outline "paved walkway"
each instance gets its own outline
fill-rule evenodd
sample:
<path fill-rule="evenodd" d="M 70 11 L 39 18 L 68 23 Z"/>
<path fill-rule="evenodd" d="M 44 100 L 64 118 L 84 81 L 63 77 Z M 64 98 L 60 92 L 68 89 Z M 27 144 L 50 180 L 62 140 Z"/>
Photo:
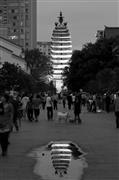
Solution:
<path fill-rule="evenodd" d="M 82 124 L 78 125 L 67 123 L 58 123 L 55 121 L 51 122 L 47 122 L 46 117 L 46 112 L 44 111 L 41 112 L 38 123 L 22 122 L 22 129 L 18 132 L 12 132 L 10 140 L 11 144 L 9 148 L 9 153 L 8 157 L 4 157 L 4 158 L 0 156 L 0 180 L 41 180 L 41 178 L 33 173 L 33 169 L 36 161 L 26 155 L 35 148 L 39 147 L 48 143 L 53 140 L 70 140 L 77 143 L 81 147 L 84 152 L 88 153 L 86 157 L 89 167 L 85 169 L 83 180 L 119 180 L 119 129 L 115 129 L 115 118 L 113 113 L 108 114 L 104 112 L 95 114 L 91 113 L 87 113 L 84 109 L 81 115 L 82 120 Z M 56 120 L 56 112 L 54 116 Z"/>

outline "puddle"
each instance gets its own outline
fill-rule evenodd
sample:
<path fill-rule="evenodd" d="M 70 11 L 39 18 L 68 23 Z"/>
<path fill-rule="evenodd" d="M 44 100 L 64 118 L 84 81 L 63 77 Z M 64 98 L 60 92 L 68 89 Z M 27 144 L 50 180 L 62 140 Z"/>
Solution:
<path fill-rule="evenodd" d="M 83 172 L 84 168 L 88 167 L 88 165 L 85 158 L 86 153 L 83 152 L 80 147 L 79 147 L 74 143 L 70 141 L 52 141 L 47 145 L 36 149 L 29 154 L 29 156 L 35 158 L 37 162 L 36 163 L 34 169 L 34 173 L 35 173 L 40 176 L 43 180 L 60 180 L 58 179 L 67 180 L 80 180 L 83 174 Z"/>

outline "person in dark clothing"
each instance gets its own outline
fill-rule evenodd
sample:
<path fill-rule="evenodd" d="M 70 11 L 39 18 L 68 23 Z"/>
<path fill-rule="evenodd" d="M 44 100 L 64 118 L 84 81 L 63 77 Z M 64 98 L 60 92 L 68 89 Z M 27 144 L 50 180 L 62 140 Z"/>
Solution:
<path fill-rule="evenodd" d="M 40 95 L 36 94 L 34 98 L 33 99 L 33 107 L 35 119 L 35 122 L 38 122 L 38 118 L 40 114 L 40 112 L 41 100 Z"/>
<path fill-rule="evenodd" d="M 26 107 L 27 115 L 29 121 L 32 122 L 33 120 L 33 104 L 32 97 L 30 97 Z"/>
<path fill-rule="evenodd" d="M 114 100 L 115 110 L 116 124 L 116 128 L 119 128 L 119 92 L 117 92 L 115 102 Z"/>
<path fill-rule="evenodd" d="M 95 112 L 95 114 L 97 110 L 96 105 L 96 101 L 94 99 L 92 102 L 92 112 Z"/>
<path fill-rule="evenodd" d="M 110 106 L 111 100 L 110 95 L 111 94 L 107 93 L 105 98 L 105 102 L 106 112 L 109 113 L 110 111 Z"/>
<path fill-rule="evenodd" d="M 13 106 L 10 102 L 9 100 L 9 96 L 6 94 L 4 94 L 1 98 L 0 113 L 0 143 L 2 151 L 2 156 L 6 156 L 7 154 L 9 142 L 8 140 L 10 135 L 11 129 L 13 125 L 13 120 L 14 110 Z"/>
<path fill-rule="evenodd" d="M 12 104 L 14 109 L 13 120 L 13 126 L 15 127 L 16 131 L 19 131 L 18 120 L 17 122 L 18 118 L 18 114 L 19 102 L 14 98 L 16 97 L 10 97 L 10 101 Z"/>
<path fill-rule="evenodd" d="M 66 96 L 64 94 L 62 98 L 63 108 L 65 108 L 66 102 Z"/>
<path fill-rule="evenodd" d="M 74 110 L 75 122 L 75 124 L 78 119 L 78 123 L 81 123 L 80 112 L 81 114 L 81 95 L 79 94 L 77 94 L 75 98 L 74 105 Z"/>
<path fill-rule="evenodd" d="M 52 99 L 50 95 L 48 95 L 46 99 L 47 115 L 48 122 L 49 120 L 53 120 L 53 103 Z"/>
<path fill-rule="evenodd" d="M 57 100 L 53 100 L 54 111 L 55 110 L 57 110 Z"/>
<path fill-rule="evenodd" d="M 68 109 L 71 110 L 72 100 L 72 96 L 69 94 L 67 97 L 68 105 Z"/>
<path fill-rule="evenodd" d="M 57 110 L 58 109 L 57 105 L 58 101 L 58 97 L 56 93 L 53 97 L 53 104 L 54 110 Z"/>
<path fill-rule="evenodd" d="M 44 111 L 46 103 L 46 98 L 44 94 L 43 93 L 42 100 L 42 108 Z"/>

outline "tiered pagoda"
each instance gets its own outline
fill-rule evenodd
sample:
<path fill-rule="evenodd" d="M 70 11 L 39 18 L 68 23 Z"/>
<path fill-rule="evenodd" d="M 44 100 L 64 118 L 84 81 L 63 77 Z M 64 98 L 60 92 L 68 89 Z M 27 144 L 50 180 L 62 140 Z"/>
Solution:
<path fill-rule="evenodd" d="M 71 58 L 72 54 L 72 44 L 71 37 L 69 31 L 67 27 L 67 22 L 64 22 L 64 17 L 62 16 L 62 12 L 60 12 L 60 16 L 58 17 L 59 21 L 57 22 L 55 22 L 55 27 L 52 34 L 51 53 L 51 60 L 53 63 L 53 80 L 55 84 L 58 91 L 60 91 L 63 84 L 62 75 L 62 73 L 65 67 L 68 66 L 69 59 Z"/>

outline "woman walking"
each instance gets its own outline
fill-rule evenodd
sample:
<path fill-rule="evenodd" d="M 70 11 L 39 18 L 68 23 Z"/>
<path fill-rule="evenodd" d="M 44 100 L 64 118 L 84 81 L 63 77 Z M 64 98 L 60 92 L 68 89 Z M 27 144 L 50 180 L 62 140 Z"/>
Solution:
<path fill-rule="evenodd" d="M 5 94 L 1 97 L 0 112 L 0 143 L 2 151 L 2 156 L 6 156 L 7 154 L 8 147 L 9 143 L 8 141 L 9 137 L 13 124 L 13 120 L 14 110 L 13 106 L 9 101 L 9 95 Z"/>

